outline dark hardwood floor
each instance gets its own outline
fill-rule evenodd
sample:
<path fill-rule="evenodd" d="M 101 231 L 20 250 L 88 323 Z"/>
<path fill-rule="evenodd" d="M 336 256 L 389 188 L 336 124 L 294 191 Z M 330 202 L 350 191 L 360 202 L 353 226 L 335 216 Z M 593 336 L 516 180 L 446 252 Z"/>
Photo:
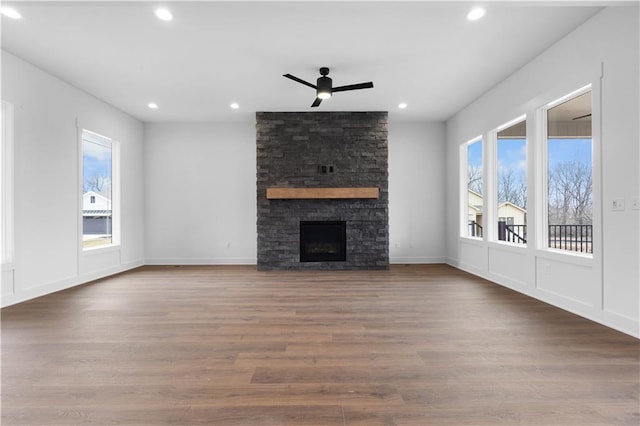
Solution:
<path fill-rule="evenodd" d="M 444 265 L 393 266 L 389 272 L 256 272 L 254 267 L 147 267 L 17 305 L 2 310 L 2 425 L 17 425 L 451 425 L 639 425 L 639 340 Z"/>

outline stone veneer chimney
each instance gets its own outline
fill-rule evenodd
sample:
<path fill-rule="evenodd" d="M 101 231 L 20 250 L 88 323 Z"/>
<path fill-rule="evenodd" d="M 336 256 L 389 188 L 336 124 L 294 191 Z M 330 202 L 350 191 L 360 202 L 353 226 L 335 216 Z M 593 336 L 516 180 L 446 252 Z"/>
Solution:
<path fill-rule="evenodd" d="M 257 112 L 256 116 L 257 150 L 257 264 L 259 270 L 296 269 L 389 269 L 388 206 L 388 112 Z M 300 262 L 300 221 L 346 221 L 347 256 L 344 262 Z M 372 199 L 266 199 L 267 188 L 350 188 L 375 187 L 379 189 L 379 198 Z"/>

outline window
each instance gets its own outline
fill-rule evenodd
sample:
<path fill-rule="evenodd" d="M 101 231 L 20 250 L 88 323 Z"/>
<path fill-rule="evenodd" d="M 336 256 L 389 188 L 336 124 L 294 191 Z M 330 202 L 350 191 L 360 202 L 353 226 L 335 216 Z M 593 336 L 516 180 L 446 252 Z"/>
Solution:
<path fill-rule="evenodd" d="M 1 120 L 0 137 L 1 135 L 0 164 L 1 169 L 0 178 L 1 203 L 0 216 L 0 238 L 2 242 L 0 247 L 2 264 L 7 264 L 13 262 L 13 106 L 9 103 L 1 101 Z"/>
<path fill-rule="evenodd" d="M 82 243 L 83 249 L 90 249 L 108 246 L 116 244 L 117 216 L 114 212 L 117 191 L 115 167 L 117 157 L 116 144 L 111 139 L 86 130 L 82 130 L 82 197 L 83 201 L 82 212 Z"/>
<path fill-rule="evenodd" d="M 483 216 L 484 212 L 483 199 L 483 149 L 482 138 L 478 138 L 467 143 L 464 147 L 464 151 L 466 159 L 466 169 L 464 174 L 466 178 L 465 198 L 467 207 L 467 216 L 465 220 L 466 235 L 472 237 L 483 238 Z"/>
<path fill-rule="evenodd" d="M 592 122 L 591 91 L 589 86 L 575 93 L 549 105 L 546 111 L 547 191 L 547 227 L 546 232 L 548 248 L 583 253 L 593 253 L 593 193 Z"/>
<path fill-rule="evenodd" d="M 499 217 L 498 220 L 500 222 L 504 222 L 508 225 L 514 225 L 515 223 L 515 218 L 513 217 Z"/>
<path fill-rule="evenodd" d="M 496 143 L 497 160 L 495 166 L 497 173 L 497 185 L 496 210 L 498 218 L 497 229 L 497 240 L 520 244 L 526 244 L 527 232 L 527 153 L 526 122 L 521 118 L 514 123 L 510 123 L 498 129 Z"/>

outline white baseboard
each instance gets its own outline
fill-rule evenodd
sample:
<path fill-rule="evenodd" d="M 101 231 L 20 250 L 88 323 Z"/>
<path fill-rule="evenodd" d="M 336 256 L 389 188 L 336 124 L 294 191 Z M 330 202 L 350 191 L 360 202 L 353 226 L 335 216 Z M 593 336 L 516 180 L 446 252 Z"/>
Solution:
<path fill-rule="evenodd" d="M 445 258 L 445 262 L 449 265 L 457 268 L 459 264 L 458 259 L 450 256 L 446 256 Z"/>
<path fill-rule="evenodd" d="M 390 259 L 390 264 L 423 264 L 446 263 L 454 267 L 547 303 L 637 338 L 640 338 L 640 321 L 612 312 L 600 310 L 589 306 L 578 306 L 569 300 L 554 296 L 529 286 L 523 287 L 504 280 L 499 276 L 493 275 L 467 264 L 461 263 L 456 259 L 449 257 L 395 257 Z M 146 265 L 256 265 L 256 258 L 165 258 L 141 260 L 135 261 L 83 275 L 73 277 L 27 289 L 18 293 L 4 295 L 0 302 L 0 307 L 5 307 L 93 281 L 102 278 Z"/>
<path fill-rule="evenodd" d="M 612 312 L 603 310 L 596 307 L 584 304 L 562 296 L 553 294 L 529 285 L 523 286 L 519 283 L 516 285 L 512 282 L 494 274 L 490 274 L 473 266 L 463 263 L 458 262 L 456 259 L 448 258 L 447 263 L 451 266 L 515 291 L 577 315 L 634 337 L 640 338 L 640 321 Z"/>
<path fill-rule="evenodd" d="M 390 257 L 390 264 L 434 264 L 445 263 L 445 258 L 441 257 Z"/>
<path fill-rule="evenodd" d="M 112 275 L 130 270 L 144 265 L 143 261 L 139 260 L 94 272 L 76 276 L 26 289 L 17 293 L 3 296 L 0 305 L 3 308 L 9 306 L 49 294 L 70 288 Z"/>
<path fill-rule="evenodd" d="M 257 259 L 254 257 L 226 257 L 222 258 L 156 258 L 146 259 L 145 264 L 148 265 L 257 265 Z"/>

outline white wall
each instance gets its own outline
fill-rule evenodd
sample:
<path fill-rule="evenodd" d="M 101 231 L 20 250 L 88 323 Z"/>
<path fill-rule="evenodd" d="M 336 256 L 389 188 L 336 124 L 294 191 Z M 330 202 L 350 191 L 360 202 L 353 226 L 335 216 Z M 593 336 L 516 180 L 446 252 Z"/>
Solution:
<path fill-rule="evenodd" d="M 247 123 L 169 123 L 147 124 L 145 132 L 146 210 L 146 262 L 150 264 L 256 264 L 256 198 L 255 123 Z M 389 130 L 390 254 L 392 263 L 444 262 L 444 230 L 440 225 L 444 220 L 444 123 L 415 123 L 391 122 Z"/>
<path fill-rule="evenodd" d="M 173 123 L 147 124 L 145 129 L 146 233 L 146 260 L 148 264 L 256 264 L 256 227 L 256 165 L 255 122 L 243 123 Z"/>
<path fill-rule="evenodd" d="M 446 124 L 447 138 L 446 158 L 447 176 L 447 255 L 451 264 L 633 335 L 640 336 L 640 270 L 640 211 L 631 209 L 631 198 L 639 194 L 640 178 L 638 170 L 640 132 L 638 128 L 639 106 L 639 49 L 638 6 L 606 8 L 534 60 L 450 119 Z M 526 249 L 510 247 L 503 244 L 459 238 L 459 145 L 479 134 L 483 134 L 524 113 L 528 114 L 527 131 L 529 142 L 529 223 L 534 225 L 536 217 L 543 213 L 531 193 L 536 187 L 532 170 L 540 153 L 536 149 L 540 135 L 535 123 L 536 109 L 588 83 L 593 83 L 595 104 L 601 104 L 601 122 L 594 109 L 594 146 L 601 151 L 602 164 L 595 166 L 594 175 L 602 174 L 602 186 L 594 187 L 595 209 L 594 231 L 596 240 L 593 260 L 563 255 L 558 256 L 536 247 L 545 244 L 536 240 L 533 234 Z M 616 196 L 627 199 L 626 211 L 612 211 L 611 202 Z"/>
<path fill-rule="evenodd" d="M 141 265 L 144 259 L 143 222 L 143 199 L 142 149 L 143 125 L 135 119 L 2 50 L 2 99 L 14 104 L 14 214 L 15 258 L 13 264 L 3 266 L 2 281 L 2 305 L 5 306 Z M 86 254 L 80 250 L 81 232 L 80 226 L 82 203 L 80 191 L 79 148 L 76 120 L 84 127 L 112 138 L 121 143 L 121 216 L 122 243 L 119 248 L 96 250 Z"/>
<path fill-rule="evenodd" d="M 440 263 L 445 261 L 445 231 L 442 225 L 445 220 L 445 171 L 444 167 L 445 153 L 444 123 L 419 123 L 389 121 L 389 207 L 390 259 L 391 263 Z"/>

